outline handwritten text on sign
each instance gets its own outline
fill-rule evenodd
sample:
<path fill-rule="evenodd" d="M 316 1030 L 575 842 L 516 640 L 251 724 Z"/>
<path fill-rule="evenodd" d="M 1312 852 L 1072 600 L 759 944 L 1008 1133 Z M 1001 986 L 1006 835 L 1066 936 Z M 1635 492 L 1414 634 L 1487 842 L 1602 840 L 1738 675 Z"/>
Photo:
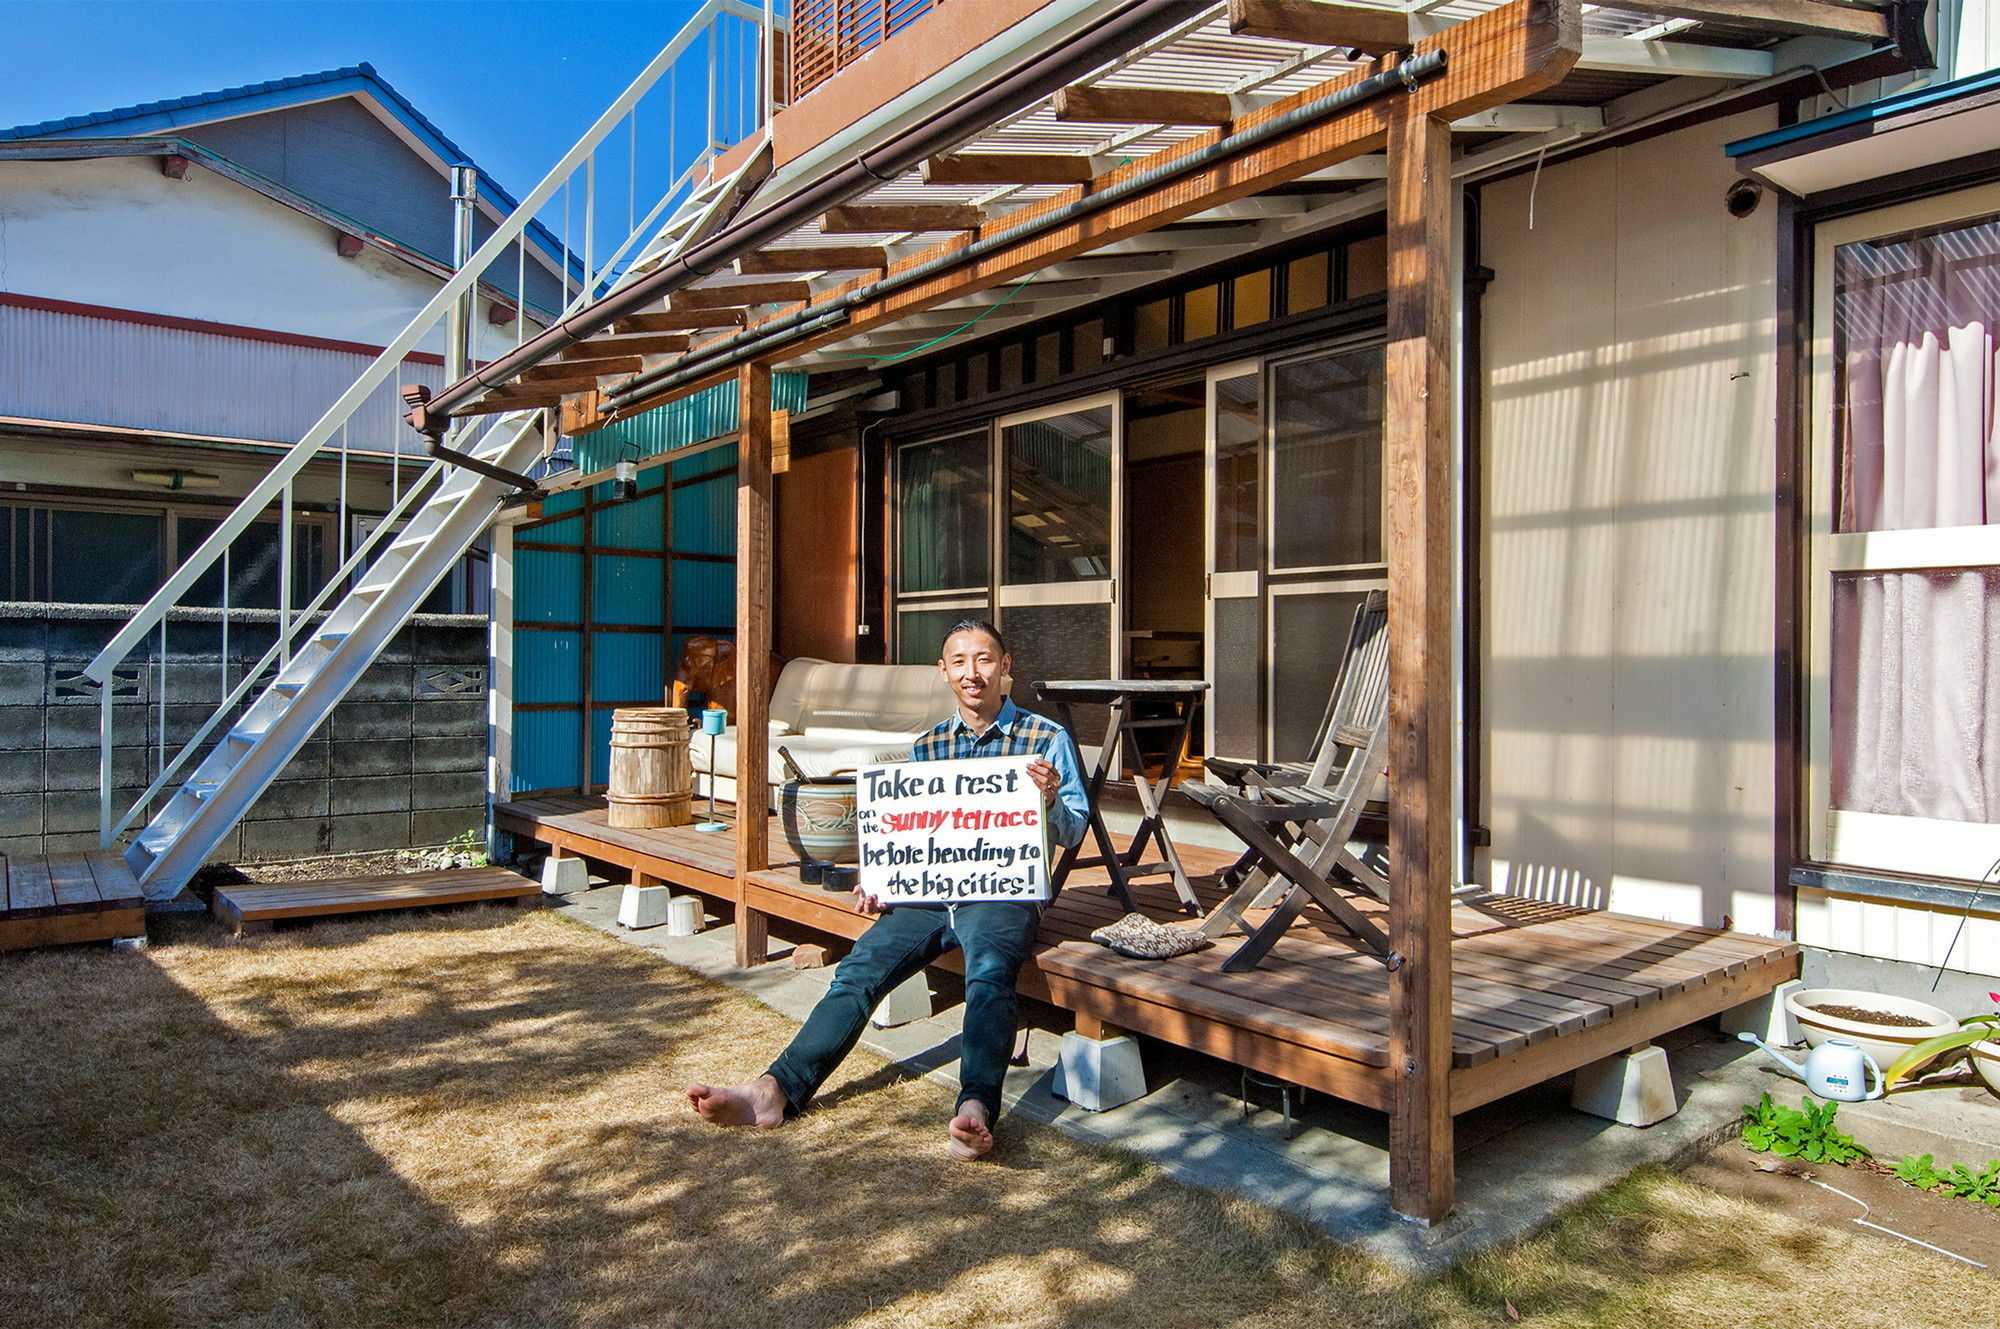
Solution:
<path fill-rule="evenodd" d="M 1044 798 L 1027 770 L 1031 757 L 1003 757 L 905 763 L 860 768 L 857 820 L 861 850 L 861 889 L 882 904 L 1003 900 L 1025 902 L 1049 899 Z"/>

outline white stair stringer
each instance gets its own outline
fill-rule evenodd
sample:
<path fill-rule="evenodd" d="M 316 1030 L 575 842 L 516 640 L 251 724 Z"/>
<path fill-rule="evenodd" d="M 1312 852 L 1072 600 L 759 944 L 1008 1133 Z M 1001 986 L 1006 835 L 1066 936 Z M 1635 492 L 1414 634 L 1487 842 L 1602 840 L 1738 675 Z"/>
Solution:
<path fill-rule="evenodd" d="M 491 522 L 510 489 L 503 483 L 456 467 L 447 471 L 405 528 L 391 537 L 363 575 L 318 626 L 306 629 L 291 658 L 124 852 L 150 900 L 172 899 L 321 724 L 437 584 Z M 543 444 L 539 410 L 499 415 L 469 452 L 517 473 L 533 462 Z"/>

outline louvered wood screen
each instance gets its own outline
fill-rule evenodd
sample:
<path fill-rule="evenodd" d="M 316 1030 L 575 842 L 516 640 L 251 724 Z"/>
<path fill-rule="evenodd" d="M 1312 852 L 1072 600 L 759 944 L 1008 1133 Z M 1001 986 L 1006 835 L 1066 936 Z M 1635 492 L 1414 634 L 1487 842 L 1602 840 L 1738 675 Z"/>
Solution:
<path fill-rule="evenodd" d="M 789 101 L 795 102 L 838 71 L 939 4 L 942 0 L 794 0 L 790 30 Z"/>

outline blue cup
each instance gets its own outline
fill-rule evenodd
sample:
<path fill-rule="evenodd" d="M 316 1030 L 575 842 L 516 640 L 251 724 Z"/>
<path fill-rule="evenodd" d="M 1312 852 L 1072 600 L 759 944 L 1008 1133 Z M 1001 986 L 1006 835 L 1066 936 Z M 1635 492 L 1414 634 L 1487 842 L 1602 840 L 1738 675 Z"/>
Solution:
<path fill-rule="evenodd" d="M 721 709 L 710 708 L 702 711 L 700 715 L 702 734 L 710 736 L 719 736 L 724 732 L 726 723 L 726 712 Z"/>

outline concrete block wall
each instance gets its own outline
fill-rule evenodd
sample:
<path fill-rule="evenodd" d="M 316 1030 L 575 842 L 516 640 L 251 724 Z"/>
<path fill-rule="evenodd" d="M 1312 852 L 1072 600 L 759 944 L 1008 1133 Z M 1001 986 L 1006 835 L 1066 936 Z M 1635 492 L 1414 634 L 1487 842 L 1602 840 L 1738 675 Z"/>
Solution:
<path fill-rule="evenodd" d="M 487 736 L 486 624 L 482 618 L 421 614 L 406 626 L 216 851 L 218 861 L 244 861 L 434 845 L 484 825 Z M 97 846 L 100 692 L 80 671 L 129 615 L 116 607 L 0 604 L 0 853 L 67 853 Z M 152 781 L 163 748 L 169 758 L 200 728 L 222 696 L 224 644 L 219 613 L 177 610 L 167 626 L 163 683 L 158 639 L 132 654 L 114 684 L 114 770 L 119 814 Z M 275 639 L 275 614 L 240 610 L 231 616 L 226 652 L 232 685 Z"/>

